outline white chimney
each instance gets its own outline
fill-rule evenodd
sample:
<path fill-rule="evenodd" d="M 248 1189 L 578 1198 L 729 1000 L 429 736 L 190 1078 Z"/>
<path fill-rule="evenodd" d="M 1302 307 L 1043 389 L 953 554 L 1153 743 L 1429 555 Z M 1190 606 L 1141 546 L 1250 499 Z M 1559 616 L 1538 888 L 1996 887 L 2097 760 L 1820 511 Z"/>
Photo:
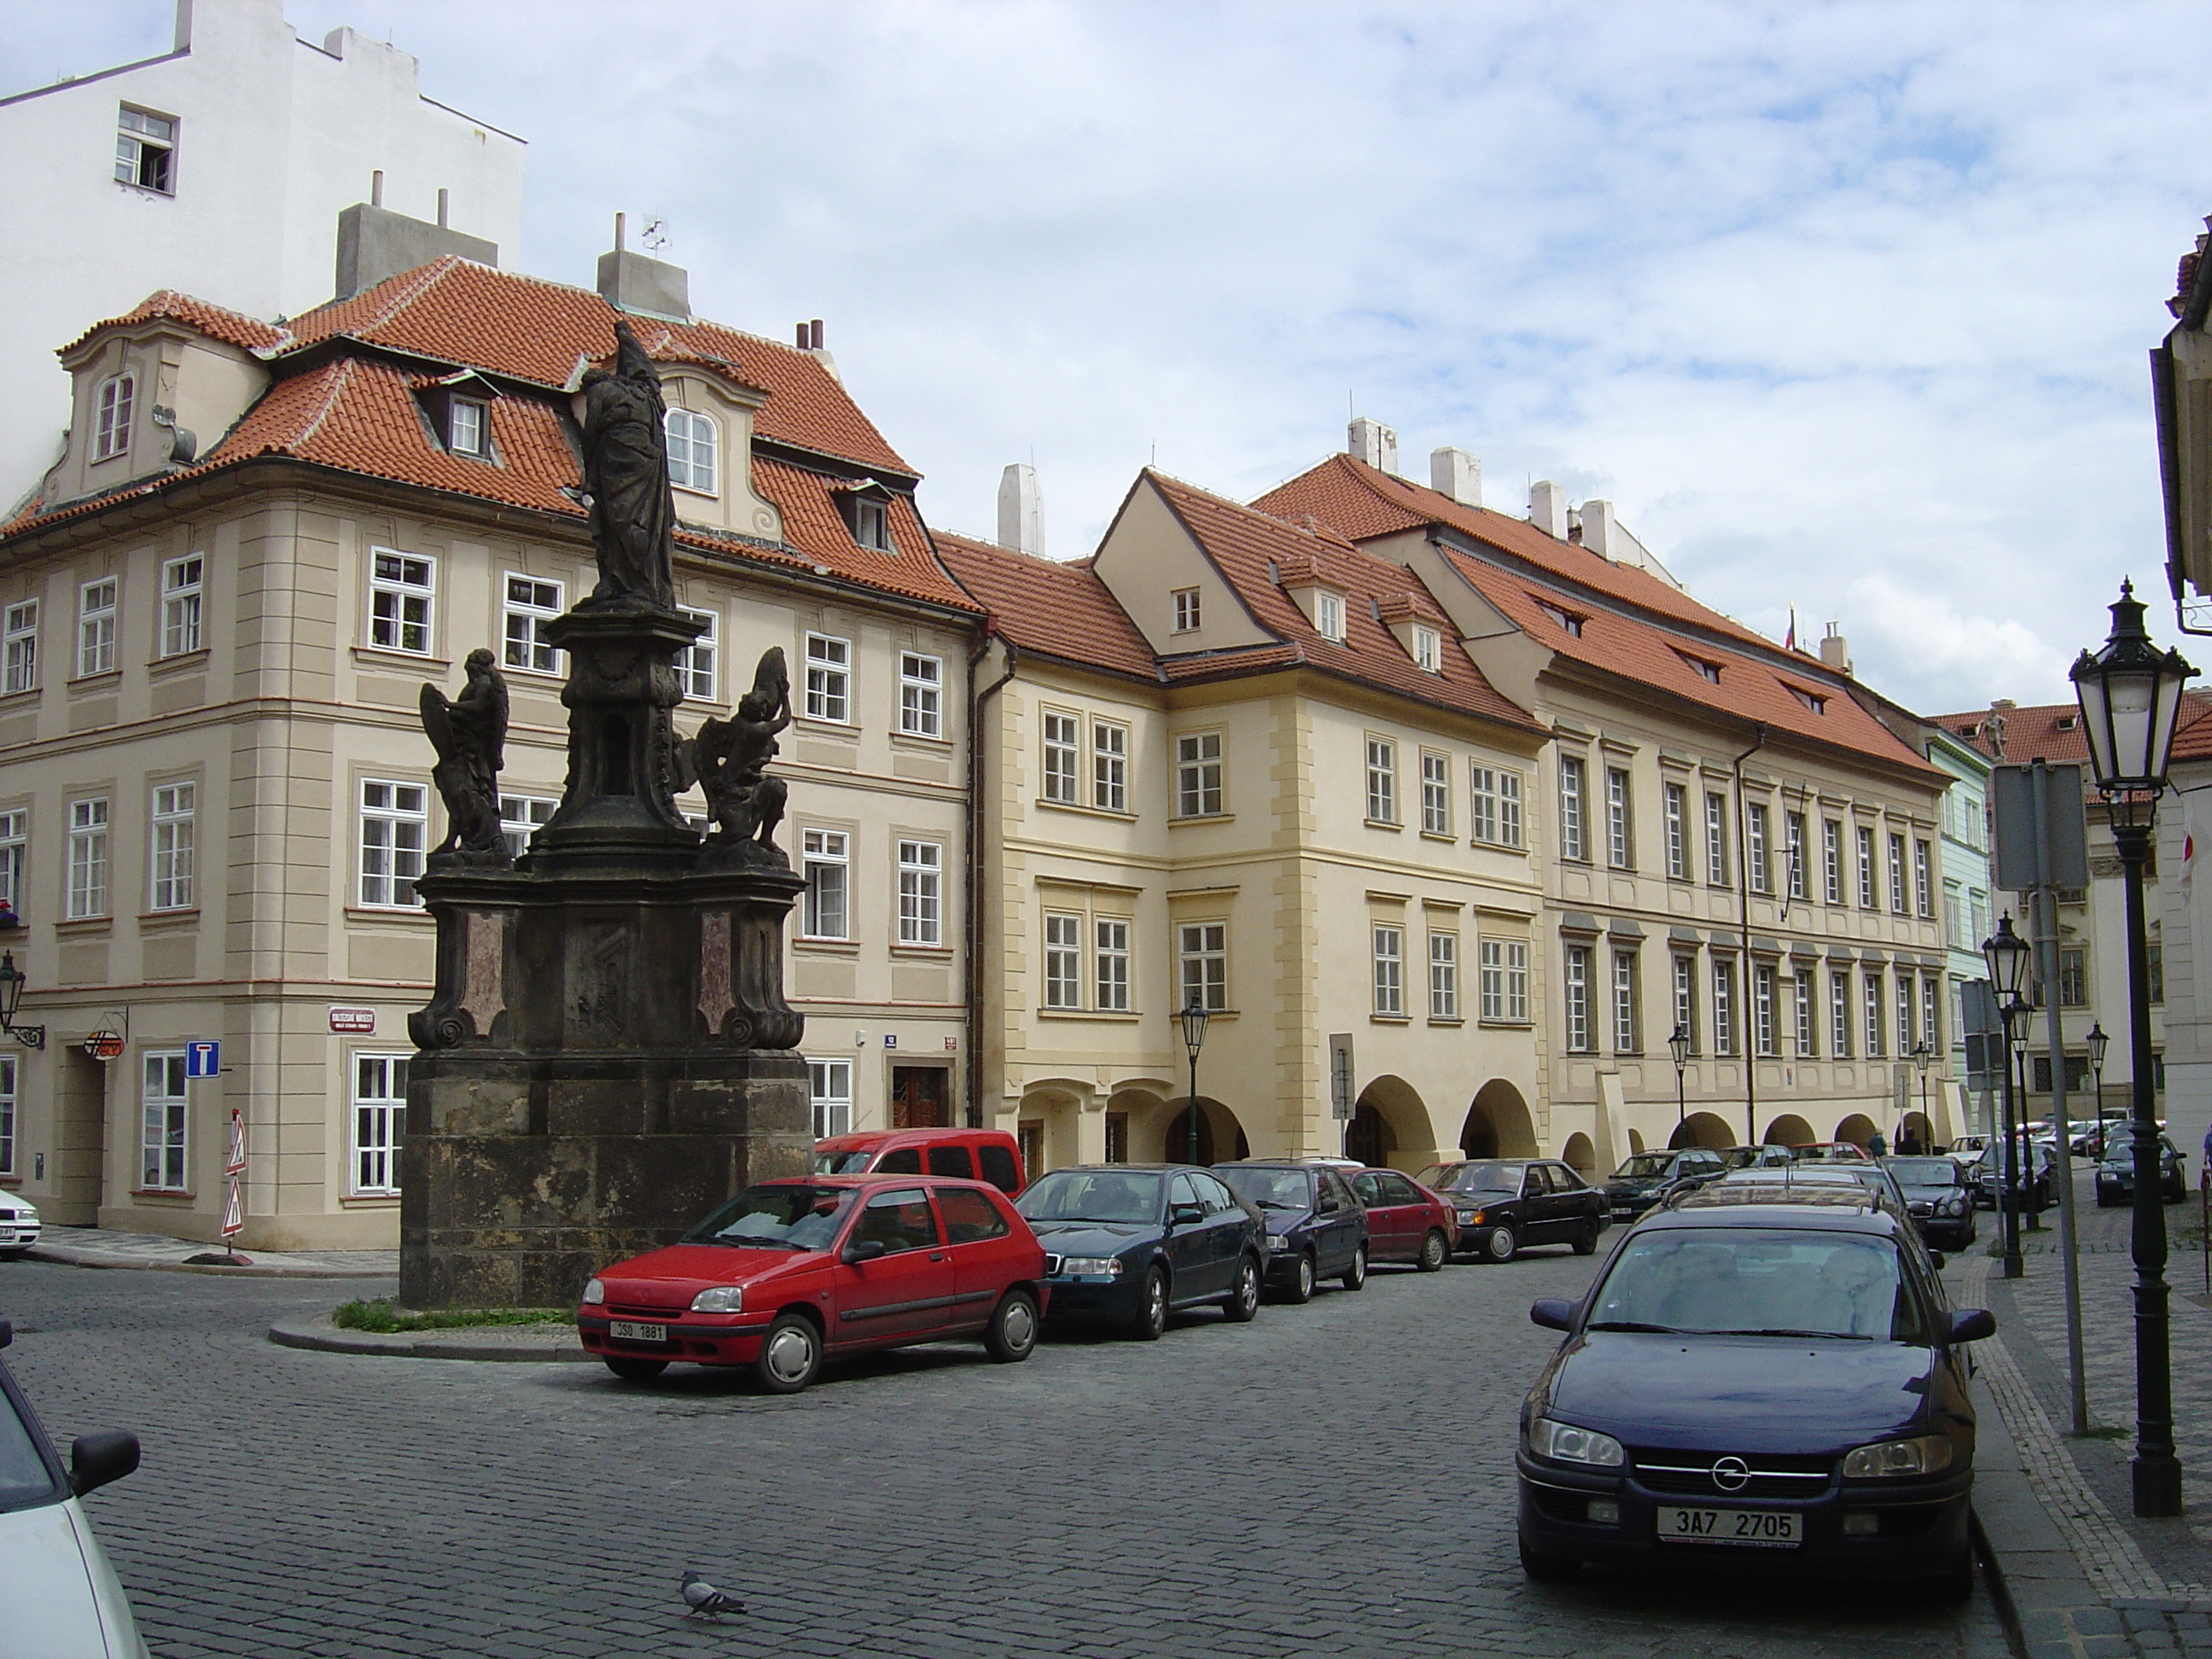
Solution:
<path fill-rule="evenodd" d="M 1824 665 L 1835 671 L 1848 675 L 1853 671 L 1846 638 L 1838 632 L 1838 623 L 1831 622 L 1820 646 L 1820 657 Z"/>
<path fill-rule="evenodd" d="M 1394 429 L 1366 417 L 1355 417 L 1350 422 L 1347 430 L 1346 452 L 1370 465 L 1395 475 L 1398 471 L 1397 436 Z"/>
<path fill-rule="evenodd" d="M 1541 480 L 1532 484 L 1530 493 L 1529 521 L 1558 540 L 1566 540 L 1568 527 L 1566 494 L 1563 487 L 1552 481 Z"/>
<path fill-rule="evenodd" d="M 1611 503 L 1600 498 L 1583 501 L 1580 509 L 1583 547 L 1600 556 L 1612 561 L 1615 556 L 1613 545 L 1615 524 Z"/>
<path fill-rule="evenodd" d="M 1431 456 L 1431 487 L 1460 504 L 1474 507 L 1481 507 L 1481 466 L 1479 459 L 1457 448 L 1447 447 L 1435 449 Z"/>
<path fill-rule="evenodd" d="M 1044 551 L 1041 495 L 1035 468 L 1028 464 L 1009 464 L 1004 470 L 998 495 L 998 538 L 1000 545 L 1042 558 Z"/>

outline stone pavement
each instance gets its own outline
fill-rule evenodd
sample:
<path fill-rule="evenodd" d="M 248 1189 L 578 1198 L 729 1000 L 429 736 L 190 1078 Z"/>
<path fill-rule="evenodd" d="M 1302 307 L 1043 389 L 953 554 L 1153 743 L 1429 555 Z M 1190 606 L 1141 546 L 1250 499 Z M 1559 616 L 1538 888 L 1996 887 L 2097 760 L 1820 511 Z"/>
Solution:
<path fill-rule="evenodd" d="M 240 1251 L 251 1261 L 246 1267 L 191 1263 L 191 1256 L 222 1253 L 223 1246 L 161 1236 L 86 1227 L 47 1227 L 29 1255 L 35 1259 L 85 1267 L 150 1270 L 235 1277 L 293 1277 L 325 1279 L 394 1278 L 398 1272 L 398 1250 L 298 1252 Z"/>

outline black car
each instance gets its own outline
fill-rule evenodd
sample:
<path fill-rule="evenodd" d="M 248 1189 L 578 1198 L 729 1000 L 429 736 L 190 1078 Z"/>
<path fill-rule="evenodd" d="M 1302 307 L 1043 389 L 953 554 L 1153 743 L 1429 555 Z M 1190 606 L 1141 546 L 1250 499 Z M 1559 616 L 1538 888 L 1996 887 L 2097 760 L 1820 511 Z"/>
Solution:
<path fill-rule="evenodd" d="M 2130 1135 L 2117 1133 L 2110 1137 L 2110 1149 L 2096 1168 L 2095 1181 L 2096 1200 L 2100 1208 L 2132 1203 L 2135 1173 L 2132 1139 Z M 2162 1197 L 2168 1203 L 2182 1202 L 2187 1193 L 2186 1178 L 2182 1167 L 2183 1158 L 2166 1135 L 2159 1136 L 2159 1162 Z"/>
<path fill-rule="evenodd" d="M 1719 1177 L 1731 1167 L 1723 1154 L 1700 1147 L 1637 1152 L 1626 1159 L 1603 1187 L 1613 1221 L 1625 1222 L 1634 1219 L 1659 1202 L 1669 1191 L 1685 1183 L 1698 1184 Z"/>
<path fill-rule="evenodd" d="M 1334 1168 L 1298 1163 L 1248 1160 L 1214 1165 L 1214 1173 L 1260 1214 L 1267 1231 L 1267 1282 L 1279 1295 L 1296 1304 L 1310 1300 L 1319 1279 L 1338 1278 L 1347 1291 L 1360 1291 L 1366 1280 L 1370 1248 L 1367 1214 L 1341 1174 Z"/>
<path fill-rule="evenodd" d="M 2055 1155 L 2049 1143 L 2022 1140 L 2015 1142 L 2017 1200 L 2014 1207 L 2039 1212 L 2055 1202 Z M 1996 1208 L 2007 1176 L 2003 1143 L 1999 1139 L 1985 1148 L 1972 1173 L 1976 1202 L 1983 1207 Z"/>
<path fill-rule="evenodd" d="M 1923 1239 L 1931 1245 L 1961 1251 L 1973 1244 L 1977 1235 L 1975 1196 L 1957 1162 L 1946 1155 L 1929 1156 L 1889 1156 L 1880 1161 L 1900 1189 L 1907 1211 Z"/>
<path fill-rule="evenodd" d="M 1141 1340 L 1162 1335 L 1170 1310 L 1217 1302 L 1231 1322 L 1250 1321 L 1259 1307 L 1266 1234 L 1258 1215 L 1208 1170 L 1184 1166 L 1105 1164 L 1062 1168 L 1037 1177 L 1015 1201 L 1044 1248 L 1048 1320 L 1098 1320 L 1120 1323 Z"/>
<path fill-rule="evenodd" d="M 1415 1177 L 1455 1206 L 1461 1249 L 1490 1262 L 1507 1262 L 1525 1244 L 1569 1243 L 1578 1255 L 1592 1254 L 1611 1216 L 1606 1194 L 1587 1183 L 1571 1166 L 1558 1161 L 1534 1159 L 1481 1159 L 1431 1166 Z"/>

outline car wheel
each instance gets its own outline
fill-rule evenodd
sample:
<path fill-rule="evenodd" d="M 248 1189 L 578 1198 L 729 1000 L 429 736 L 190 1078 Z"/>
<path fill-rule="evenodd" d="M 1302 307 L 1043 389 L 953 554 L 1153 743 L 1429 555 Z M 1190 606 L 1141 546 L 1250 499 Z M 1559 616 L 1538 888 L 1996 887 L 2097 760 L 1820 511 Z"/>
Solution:
<path fill-rule="evenodd" d="M 669 1362 L 659 1359 L 611 1356 L 602 1356 L 605 1366 L 615 1376 L 625 1382 L 641 1382 L 651 1380 L 666 1370 Z"/>
<path fill-rule="evenodd" d="M 27 1259 L 30 1253 L 30 1246 L 0 1251 L 0 1260 L 16 1261 Z"/>
<path fill-rule="evenodd" d="M 1258 1264 L 1248 1255 L 1241 1261 L 1231 1294 L 1223 1304 L 1225 1318 L 1231 1322 L 1247 1322 L 1255 1318 L 1261 1299 L 1261 1277 Z"/>
<path fill-rule="evenodd" d="M 1600 1231 L 1597 1223 L 1592 1220 L 1586 1223 L 1572 1241 L 1572 1251 L 1578 1255 L 1587 1256 L 1594 1254 L 1598 1245 Z"/>
<path fill-rule="evenodd" d="M 2097 1192 L 2096 1200 L 2097 1208 L 2114 1207 L 2117 1200 L 2100 1189 Z"/>
<path fill-rule="evenodd" d="M 1962 1552 L 1950 1567 L 1925 1583 L 1924 1590 L 1927 1600 L 1937 1605 L 1954 1606 L 1964 1603 L 1972 1597 L 1975 1576 L 1971 1552 Z"/>
<path fill-rule="evenodd" d="M 1449 1247 L 1443 1233 L 1439 1230 L 1431 1230 L 1425 1239 L 1416 1261 L 1417 1267 L 1423 1273 L 1435 1273 L 1443 1268 L 1449 1255 Z"/>
<path fill-rule="evenodd" d="M 1478 1252 L 1485 1261 L 1501 1264 L 1511 1261 L 1517 1251 L 1517 1239 L 1511 1224 L 1501 1223 L 1485 1228 L 1478 1237 Z"/>
<path fill-rule="evenodd" d="M 1369 1251 L 1367 1243 L 1362 1243 L 1356 1249 L 1352 1266 L 1342 1277 L 1340 1283 L 1346 1291 L 1356 1292 L 1361 1290 L 1367 1279 Z"/>
<path fill-rule="evenodd" d="M 1017 1288 L 1009 1291 L 1000 1302 L 984 1334 L 984 1346 L 990 1358 L 1000 1363 L 1017 1363 L 1027 1359 L 1036 1346 L 1039 1333 L 1039 1315 L 1035 1299 L 1027 1290 Z"/>
<path fill-rule="evenodd" d="M 1579 1576 L 1581 1562 L 1574 1558 L 1547 1554 L 1532 1550 L 1523 1540 L 1519 1546 L 1519 1556 L 1524 1573 L 1531 1581 L 1542 1583 L 1553 1583 L 1571 1581 Z"/>
<path fill-rule="evenodd" d="M 1295 1260 L 1291 1280 L 1277 1292 L 1279 1299 L 1295 1304 L 1308 1303 L 1315 1292 L 1317 1279 L 1315 1260 L 1310 1253 L 1301 1252 Z"/>
<path fill-rule="evenodd" d="M 1169 1296 L 1167 1278 L 1164 1270 L 1156 1265 L 1148 1270 L 1140 1290 L 1139 1309 L 1130 1327 L 1130 1334 L 1136 1340 L 1146 1341 L 1157 1340 L 1164 1334 L 1167 1321 Z"/>
<path fill-rule="evenodd" d="M 818 1375 L 822 1354 L 822 1334 L 807 1317 L 795 1312 L 780 1316 L 767 1331 L 753 1367 L 755 1379 L 764 1391 L 778 1395 L 795 1394 L 806 1389 Z"/>

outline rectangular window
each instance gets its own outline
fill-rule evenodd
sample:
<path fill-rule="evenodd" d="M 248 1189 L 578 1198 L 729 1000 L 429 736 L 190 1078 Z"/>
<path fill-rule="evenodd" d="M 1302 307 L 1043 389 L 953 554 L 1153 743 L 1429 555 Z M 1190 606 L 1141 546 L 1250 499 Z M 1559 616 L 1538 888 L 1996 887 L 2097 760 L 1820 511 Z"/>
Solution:
<path fill-rule="evenodd" d="M 1584 842 L 1584 811 L 1586 794 L 1586 764 L 1581 757 L 1563 755 L 1559 761 L 1560 823 L 1559 831 L 1561 859 L 1583 862 L 1587 857 Z"/>
<path fill-rule="evenodd" d="M 487 459 L 490 454 L 488 404 L 478 399 L 456 397 L 450 399 L 447 409 L 447 447 L 449 451 L 476 459 Z M 672 454 L 672 473 L 675 471 Z"/>
<path fill-rule="evenodd" d="M 1804 813 L 1789 812 L 1785 814 L 1786 896 L 1794 901 L 1808 898 L 1807 876 L 1805 866 L 1807 821 Z"/>
<path fill-rule="evenodd" d="M 39 601 L 33 599 L 5 607 L 4 620 L 0 622 L 0 691 L 11 694 L 36 688 Z"/>
<path fill-rule="evenodd" d="M 1366 817 L 1371 822 L 1395 823 L 1397 820 L 1395 800 L 1395 744 L 1389 739 L 1370 737 L 1365 741 L 1366 774 Z"/>
<path fill-rule="evenodd" d="M 1909 1058 L 1913 1048 L 1915 1006 L 1913 992 L 1913 975 L 1901 970 L 1895 975 L 1896 1052 L 1900 1058 Z"/>
<path fill-rule="evenodd" d="M 107 896 L 109 828 L 109 803 L 104 797 L 70 802 L 69 808 L 68 874 L 65 914 L 70 920 L 105 915 L 108 913 Z"/>
<path fill-rule="evenodd" d="M 1861 826 L 1856 830 L 1857 874 L 1857 892 L 1860 908 L 1869 909 L 1878 908 L 1875 831 L 1871 828 Z"/>
<path fill-rule="evenodd" d="M 388 549 L 371 548 L 369 642 L 372 647 L 413 654 L 428 654 L 431 648 L 435 562 L 427 556 L 407 555 Z"/>
<path fill-rule="evenodd" d="M 1095 922 L 1097 994 L 1097 1007 L 1103 1012 L 1127 1012 L 1130 1007 L 1130 922 L 1125 919 L 1099 919 Z"/>
<path fill-rule="evenodd" d="M 1482 938 L 1478 942 L 1480 1017 L 1483 1021 L 1499 1021 L 1504 1018 L 1504 941 Z"/>
<path fill-rule="evenodd" d="M 1988 917 L 1989 902 L 1987 892 L 1978 890 L 1972 890 L 1969 896 L 1968 910 L 1970 923 L 1970 935 L 1966 948 L 1978 951 L 1981 943 L 1990 937 L 1991 930 Z"/>
<path fill-rule="evenodd" d="M 942 662 L 938 657 L 914 653 L 901 653 L 900 663 L 899 730 L 904 734 L 934 738 L 942 735 Z"/>
<path fill-rule="evenodd" d="M 815 939 L 843 939 L 849 938 L 849 847 L 847 831 L 805 828 L 802 832 L 802 857 L 806 884 L 803 915 L 804 936 Z"/>
<path fill-rule="evenodd" d="M 1589 997 L 1592 951 L 1589 946 L 1570 945 L 1563 950 L 1566 1048 L 1572 1053 L 1593 1052 Z"/>
<path fill-rule="evenodd" d="M 1528 1019 L 1528 945 L 1521 941 L 1504 941 L 1486 939 L 1480 941 L 1481 1019 L 1524 1024 Z"/>
<path fill-rule="evenodd" d="M 1931 1049 L 1939 1049 L 1943 1046 L 1938 1021 L 1939 983 L 1937 975 L 1924 973 L 1921 977 L 1922 1005 L 1921 1012 L 1923 1039 Z"/>
<path fill-rule="evenodd" d="M 2059 951 L 2059 1000 L 2061 1006 L 2075 1007 L 2087 1006 L 2086 949 L 2082 947 L 2062 947 Z"/>
<path fill-rule="evenodd" d="M 1735 1012 L 1735 962 L 1728 959 L 1716 959 L 1713 964 L 1713 1024 L 1714 1051 L 1717 1054 L 1731 1055 L 1736 1052 Z"/>
<path fill-rule="evenodd" d="M 1042 714 L 1042 798 L 1048 800 L 1073 805 L 1079 801 L 1078 773 L 1080 722 L 1076 715 L 1047 711 Z"/>
<path fill-rule="evenodd" d="M 1371 929 L 1373 963 L 1373 1006 L 1376 1015 L 1401 1018 L 1405 1012 L 1404 990 L 1403 931 L 1397 927 L 1378 926 Z"/>
<path fill-rule="evenodd" d="M 201 649 L 204 556 L 196 554 L 164 562 L 161 574 L 162 605 L 160 654 L 165 658 L 189 653 Z"/>
<path fill-rule="evenodd" d="M 22 810 L 0 812 L 0 907 L 21 917 L 26 903 L 25 881 L 27 845 L 27 814 Z"/>
<path fill-rule="evenodd" d="M 1667 874 L 1671 879 L 1686 880 L 1689 878 L 1686 847 L 1686 787 L 1680 783 L 1668 782 L 1664 785 L 1663 825 Z"/>
<path fill-rule="evenodd" d="M 1863 973 L 1864 1055 L 1869 1059 L 1880 1059 L 1885 1054 L 1884 1031 L 1884 1017 L 1881 969 L 1868 969 Z"/>
<path fill-rule="evenodd" d="M 1508 840 L 1504 832 L 1503 817 L 1504 781 L 1510 778 L 1517 805 L 1518 778 L 1514 775 L 1475 763 L 1470 767 L 1470 832 L 1473 841 L 1486 844 L 1518 845 L 1517 815 L 1514 838 Z"/>
<path fill-rule="evenodd" d="M 1686 955 L 1677 955 L 1671 958 L 1674 1028 L 1687 1039 L 1689 1054 L 1698 1053 L 1697 1006 L 1695 990 L 1695 957 Z"/>
<path fill-rule="evenodd" d="M 1420 670 L 1432 674 L 1440 672 L 1440 636 L 1435 629 L 1416 624 L 1412 630 L 1414 661 Z"/>
<path fill-rule="evenodd" d="M 1641 1051 L 1637 988 L 1637 957 L 1632 951 L 1616 951 L 1613 958 L 1613 1031 L 1614 1052 L 1623 1055 L 1634 1054 Z"/>
<path fill-rule="evenodd" d="M 1082 951 L 1083 917 L 1075 914 L 1047 912 L 1044 916 L 1045 955 L 1044 1007 L 1059 1010 L 1073 1010 L 1081 1007 Z"/>
<path fill-rule="evenodd" d="M 1916 839 L 1914 845 L 1914 887 L 1917 914 L 1924 918 L 1935 917 L 1932 878 L 1932 849 L 1930 842 L 1923 839 Z"/>
<path fill-rule="evenodd" d="M 167 195 L 174 193 L 174 151 L 177 126 L 173 119 L 127 106 L 118 107 L 114 177 L 118 181 Z"/>
<path fill-rule="evenodd" d="M 2162 1004 L 2164 999 L 2162 944 L 2154 943 L 2148 945 L 2148 1000 L 2153 1004 Z"/>
<path fill-rule="evenodd" d="M 1430 1018 L 1449 1020 L 1460 1018 L 1460 1000 L 1458 974 L 1457 934 L 1446 932 L 1435 932 L 1429 934 Z"/>
<path fill-rule="evenodd" d="M 1850 991 L 1850 977 L 1847 970 L 1831 973 L 1831 1048 L 1835 1059 L 1846 1060 L 1851 1057 Z"/>
<path fill-rule="evenodd" d="M 1772 890 L 1769 858 L 1769 809 L 1765 805 L 1753 803 L 1747 806 L 1745 822 L 1748 884 L 1753 892 L 1770 895 Z"/>
<path fill-rule="evenodd" d="M 887 552 L 895 550 L 890 530 L 890 512 L 886 502 L 855 497 L 852 502 L 854 538 L 857 545 L 871 550 Z"/>
<path fill-rule="evenodd" d="M 809 633 L 805 639 L 805 702 L 806 717 L 831 723 L 849 724 L 850 642 L 843 638 Z"/>
<path fill-rule="evenodd" d="M 719 430 L 711 416 L 682 410 L 669 410 L 664 420 L 671 483 L 676 487 L 709 495 L 717 495 Z"/>
<path fill-rule="evenodd" d="M 1194 1002 L 1212 1012 L 1226 1010 L 1226 924 L 1220 922 L 1182 924 L 1177 929 L 1179 979 L 1181 988 L 1180 1006 L 1188 1007 Z"/>
<path fill-rule="evenodd" d="M 687 698 L 707 702 L 717 701 L 719 679 L 718 612 L 684 608 L 681 614 L 702 628 L 691 644 L 678 652 L 675 660 L 679 688 Z"/>
<path fill-rule="evenodd" d="M 382 1195 L 398 1192 L 400 1182 L 398 1159 L 403 1136 L 409 1058 L 403 1054 L 356 1054 L 352 1108 L 353 1191 L 357 1194 Z"/>
<path fill-rule="evenodd" d="M 1322 590 L 1315 594 L 1315 623 L 1317 631 L 1329 640 L 1340 642 L 1344 639 L 1345 629 L 1343 603 L 1341 596 Z"/>
<path fill-rule="evenodd" d="M 1504 951 L 1505 1018 L 1509 1023 L 1527 1024 L 1529 1019 L 1529 989 L 1528 945 L 1525 941 L 1507 941 Z"/>
<path fill-rule="evenodd" d="M 898 842 L 898 943 L 902 945 L 939 947 L 942 941 L 941 914 L 942 848 L 939 843 L 903 840 Z"/>
<path fill-rule="evenodd" d="M 1903 835 L 1892 833 L 1887 837 L 1888 864 L 1887 867 L 1890 907 L 1893 914 L 1902 915 L 1907 913 L 1906 838 Z"/>
<path fill-rule="evenodd" d="M 1451 835 L 1449 757 L 1424 751 L 1420 757 L 1422 829 L 1427 834 L 1440 836 Z"/>
<path fill-rule="evenodd" d="M 1606 800 L 1608 863 L 1613 869 L 1632 869 L 1634 863 L 1629 773 L 1625 769 L 1607 768 L 1606 774 Z"/>
<path fill-rule="evenodd" d="M 526 852 L 537 830 L 548 823 L 559 806 L 556 799 L 502 793 L 499 798 L 499 810 L 502 836 L 509 858 L 520 858 Z"/>
<path fill-rule="evenodd" d="M 1127 809 L 1127 777 L 1128 727 L 1119 724 L 1094 721 L 1092 726 L 1092 805 L 1098 810 L 1124 813 Z"/>
<path fill-rule="evenodd" d="M 1824 899 L 1828 905 L 1840 905 L 1843 902 L 1843 880 L 1840 822 L 1833 820 L 1823 820 L 1824 879 Z"/>
<path fill-rule="evenodd" d="M 1178 816 L 1185 817 L 1218 816 L 1224 812 L 1222 734 L 1218 732 L 1180 734 L 1176 740 Z"/>
<path fill-rule="evenodd" d="M 0 1175 L 19 1175 L 16 1153 L 18 1091 L 16 1059 L 10 1055 L 0 1055 Z"/>
<path fill-rule="evenodd" d="M 367 908 L 415 908 L 417 903 L 414 883 L 422 872 L 427 835 L 427 792 L 424 785 L 365 779 L 362 786 L 360 823 L 359 903 Z"/>
<path fill-rule="evenodd" d="M 1194 632 L 1200 628 L 1202 612 L 1200 590 L 1195 587 L 1174 590 L 1171 595 L 1174 614 L 1174 632 Z"/>
<path fill-rule="evenodd" d="M 547 629 L 562 611 L 563 585 L 509 574 L 505 578 L 504 629 L 504 662 L 506 666 L 545 674 L 557 672 L 559 654 L 547 635 Z"/>
<path fill-rule="evenodd" d="M 94 424 L 91 450 L 94 463 L 127 453 L 135 398 L 135 377 L 127 374 L 107 379 L 100 386 L 96 396 Z"/>
<path fill-rule="evenodd" d="M 1727 853 L 1727 821 L 1725 796 L 1710 791 L 1705 797 L 1706 879 L 1711 885 L 1725 886 L 1729 880 L 1729 865 Z"/>
<path fill-rule="evenodd" d="M 1778 1052 L 1776 1008 L 1778 971 L 1772 965 L 1754 965 L 1752 984 L 1753 998 L 1753 1054 L 1759 1057 L 1774 1057 Z"/>
<path fill-rule="evenodd" d="M 115 649 L 118 601 L 118 581 L 111 577 L 84 584 L 80 590 L 77 676 L 86 678 L 113 672 L 116 666 Z"/>
<path fill-rule="evenodd" d="M 845 1059 L 808 1059 L 814 1137 L 818 1139 L 850 1133 L 852 1125 L 852 1060 Z"/>
<path fill-rule="evenodd" d="M 151 909 L 157 911 L 191 908 L 195 902 L 195 784 L 185 782 L 155 787 L 151 794 Z"/>
<path fill-rule="evenodd" d="M 142 1189 L 181 1191 L 186 1187 L 186 1102 L 185 1056 L 182 1052 L 147 1054 L 143 1057 L 142 1091 L 141 1186 Z"/>
<path fill-rule="evenodd" d="M 1801 972 L 1794 977 L 1795 1023 L 1797 1052 L 1799 1058 L 1812 1058 L 1818 1054 L 1814 1006 L 1814 981 L 1811 973 Z"/>

